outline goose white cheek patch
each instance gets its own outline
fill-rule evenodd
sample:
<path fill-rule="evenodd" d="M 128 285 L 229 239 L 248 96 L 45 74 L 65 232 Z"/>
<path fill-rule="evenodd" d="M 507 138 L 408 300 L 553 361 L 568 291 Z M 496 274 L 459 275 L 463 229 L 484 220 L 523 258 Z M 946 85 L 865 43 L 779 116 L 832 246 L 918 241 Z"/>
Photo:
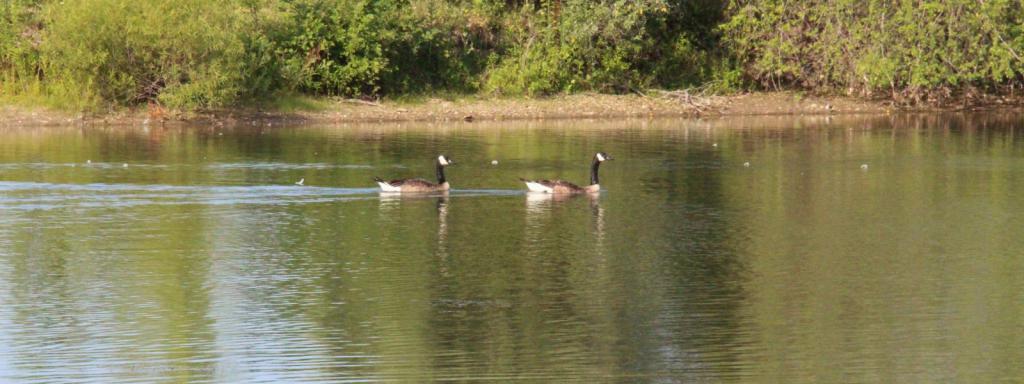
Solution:
<path fill-rule="evenodd" d="M 603 162 L 604 160 L 605 162 L 605 157 L 600 153 L 598 153 L 597 156 L 598 160 Z"/>

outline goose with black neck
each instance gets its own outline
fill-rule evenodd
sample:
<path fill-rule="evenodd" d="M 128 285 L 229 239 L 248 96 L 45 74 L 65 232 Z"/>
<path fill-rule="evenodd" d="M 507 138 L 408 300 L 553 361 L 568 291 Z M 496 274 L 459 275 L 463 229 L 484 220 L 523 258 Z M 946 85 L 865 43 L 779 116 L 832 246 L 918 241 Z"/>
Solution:
<path fill-rule="evenodd" d="M 529 180 L 520 178 L 526 185 L 530 192 L 557 194 L 567 194 L 596 193 L 600 191 L 599 172 L 599 168 L 602 162 L 614 159 L 605 152 L 597 152 L 594 156 L 591 163 L 590 178 L 590 184 L 582 187 L 567 181 L 559 179 L 553 180 L 542 179 L 538 180 Z"/>
<path fill-rule="evenodd" d="M 445 174 L 445 167 L 454 164 L 453 160 L 442 154 L 437 157 L 435 164 L 437 181 L 436 184 L 420 178 L 406 179 L 397 179 L 388 181 L 384 180 L 379 177 L 374 178 L 383 192 L 416 193 L 431 192 L 445 192 L 450 190 L 450 185 L 447 180 Z"/>

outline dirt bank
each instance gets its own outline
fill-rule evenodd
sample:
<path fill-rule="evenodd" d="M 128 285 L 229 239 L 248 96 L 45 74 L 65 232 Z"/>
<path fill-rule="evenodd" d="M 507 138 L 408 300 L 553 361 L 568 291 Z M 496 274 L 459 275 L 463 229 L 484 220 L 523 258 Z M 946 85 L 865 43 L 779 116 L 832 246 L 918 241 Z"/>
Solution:
<path fill-rule="evenodd" d="M 536 99 L 495 99 L 465 98 L 453 100 L 433 99 L 417 102 L 372 102 L 346 99 L 320 100 L 312 110 L 281 112 L 246 109 L 211 111 L 199 113 L 181 113 L 151 108 L 101 115 L 89 115 L 14 107 L 0 107 L 0 126 L 90 124 L 101 125 L 180 124 L 324 124 L 357 122 L 515 120 L 538 119 L 640 117 L 703 117 L 745 115 L 782 115 L 884 113 L 895 109 L 883 103 L 843 97 L 810 97 L 792 93 L 760 93 L 701 97 L 681 92 L 658 92 L 641 94 L 619 95 L 585 94 Z"/>

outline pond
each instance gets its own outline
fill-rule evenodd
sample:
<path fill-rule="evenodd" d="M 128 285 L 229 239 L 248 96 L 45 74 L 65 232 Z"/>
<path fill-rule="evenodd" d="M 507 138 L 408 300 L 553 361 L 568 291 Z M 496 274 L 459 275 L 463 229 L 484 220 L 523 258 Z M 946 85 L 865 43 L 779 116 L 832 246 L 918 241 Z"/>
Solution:
<path fill-rule="evenodd" d="M 1024 116 L 940 114 L 830 117 L 755 117 L 703 120 L 572 120 L 540 122 L 414 123 L 292 127 L 0 127 L 0 382 L 346 382 L 350 381 L 713 382 L 1012 382 L 1024 379 L 1024 213 Z M 453 189 L 448 195 L 381 196 L 372 178 L 433 177 L 435 156 L 444 153 L 457 163 L 446 172 Z M 599 150 L 615 157 L 600 168 L 602 193 L 564 198 L 528 193 L 517 177 L 562 178 L 585 185 L 591 157 Z"/>

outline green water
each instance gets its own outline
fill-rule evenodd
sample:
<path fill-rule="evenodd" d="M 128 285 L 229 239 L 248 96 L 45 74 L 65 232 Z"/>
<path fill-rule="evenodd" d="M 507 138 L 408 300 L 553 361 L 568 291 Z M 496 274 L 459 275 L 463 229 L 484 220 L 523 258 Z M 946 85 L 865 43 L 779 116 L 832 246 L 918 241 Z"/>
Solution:
<path fill-rule="evenodd" d="M 1024 381 L 1024 142 L 1021 116 L 937 115 L 833 118 L 755 118 L 702 121 L 580 121 L 231 128 L 0 128 L 0 382 L 344 382 L 348 381 L 709 382 L 979 382 Z M 454 189 L 448 196 L 405 198 L 378 195 L 371 177 L 433 177 L 432 159 L 443 152 L 459 163 L 447 172 Z M 517 177 L 559 177 L 586 183 L 590 156 L 602 149 L 616 158 L 601 168 L 602 195 L 555 199 L 526 194 Z"/>

